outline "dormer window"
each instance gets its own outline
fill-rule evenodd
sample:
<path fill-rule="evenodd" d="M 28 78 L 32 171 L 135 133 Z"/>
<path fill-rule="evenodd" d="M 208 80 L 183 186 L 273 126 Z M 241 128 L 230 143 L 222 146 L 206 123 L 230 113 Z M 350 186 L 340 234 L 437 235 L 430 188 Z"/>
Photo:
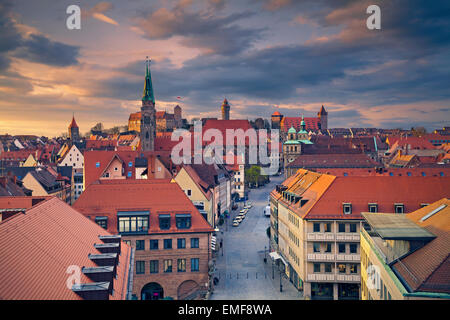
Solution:
<path fill-rule="evenodd" d="M 394 207 L 395 213 L 401 214 L 404 213 L 404 204 L 400 204 L 401 203 L 397 204 L 394 204 Z"/>
<path fill-rule="evenodd" d="M 378 212 L 378 205 L 375 203 L 369 203 L 368 206 L 369 212 L 374 213 Z"/>
<path fill-rule="evenodd" d="M 176 225 L 178 229 L 189 229 L 191 226 L 191 214 L 176 214 Z"/>
<path fill-rule="evenodd" d="M 343 203 L 343 213 L 346 214 L 351 214 L 352 212 L 352 207 L 351 203 Z"/>
<path fill-rule="evenodd" d="M 159 226 L 161 230 L 166 230 L 170 229 L 170 214 L 159 214 Z"/>

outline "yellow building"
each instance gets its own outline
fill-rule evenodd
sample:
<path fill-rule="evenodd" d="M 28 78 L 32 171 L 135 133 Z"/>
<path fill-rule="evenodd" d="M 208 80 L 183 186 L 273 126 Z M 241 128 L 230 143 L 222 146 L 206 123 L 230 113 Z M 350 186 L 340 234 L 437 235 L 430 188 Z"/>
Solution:
<path fill-rule="evenodd" d="M 295 174 L 276 187 L 270 194 L 271 218 L 271 257 L 284 265 L 286 275 L 296 288 L 303 291 L 304 297 L 314 299 L 352 300 L 361 298 L 361 230 L 364 222 L 363 211 L 410 213 L 421 208 L 422 203 L 431 203 L 447 195 L 450 188 L 450 178 L 434 176 L 418 177 L 400 176 L 396 177 L 370 176 L 335 176 L 299 169 Z M 414 184 L 414 188 L 404 187 Z"/>
<path fill-rule="evenodd" d="M 405 300 L 450 299 L 450 284 L 447 279 L 450 272 L 449 246 L 450 240 L 450 200 L 445 198 L 406 215 L 378 213 L 362 213 L 368 225 L 361 230 L 361 295 L 363 300 Z"/>
<path fill-rule="evenodd" d="M 173 179 L 181 188 L 183 190 L 194 205 L 211 226 L 215 226 L 215 222 L 214 203 L 215 199 L 214 194 L 214 186 L 212 186 L 201 178 L 192 166 L 185 165 Z"/>

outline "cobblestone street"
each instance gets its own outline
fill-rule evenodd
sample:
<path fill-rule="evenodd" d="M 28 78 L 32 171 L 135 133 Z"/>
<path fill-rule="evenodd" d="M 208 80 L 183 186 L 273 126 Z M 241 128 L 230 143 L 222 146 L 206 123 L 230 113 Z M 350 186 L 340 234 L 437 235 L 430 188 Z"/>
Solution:
<path fill-rule="evenodd" d="M 243 203 L 239 203 L 239 209 L 232 212 L 232 217 L 227 219 L 228 226 L 223 225 L 218 233 L 218 244 L 223 238 L 223 253 L 221 249 L 217 254 L 215 278 L 216 276 L 219 280 L 210 299 L 214 300 L 253 299 L 257 300 L 302 299 L 302 294 L 286 278 L 282 278 L 282 292 L 280 292 L 280 273 L 276 264 L 272 269 L 272 261 L 268 255 L 267 249 L 270 242 L 265 231 L 269 225 L 269 217 L 264 216 L 264 209 L 268 202 L 269 194 L 276 184 L 282 181 L 282 176 L 278 177 L 271 177 L 271 182 L 265 186 L 258 189 L 250 189 L 249 198 L 253 206 L 242 223 L 237 227 L 232 227 L 232 221 L 243 205 Z M 265 255 L 267 255 L 267 263 L 263 263 Z"/>

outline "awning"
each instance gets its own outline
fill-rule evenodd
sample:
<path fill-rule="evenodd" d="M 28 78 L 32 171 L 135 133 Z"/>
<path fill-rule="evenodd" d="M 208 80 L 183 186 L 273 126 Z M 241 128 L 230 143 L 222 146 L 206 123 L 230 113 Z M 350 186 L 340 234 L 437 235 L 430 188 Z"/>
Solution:
<path fill-rule="evenodd" d="M 270 254 L 269 252 L 269 256 L 273 259 L 272 260 L 276 261 L 276 260 L 280 259 L 285 266 L 289 265 L 287 263 L 281 255 L 276 252 L 271 252 Z"/>

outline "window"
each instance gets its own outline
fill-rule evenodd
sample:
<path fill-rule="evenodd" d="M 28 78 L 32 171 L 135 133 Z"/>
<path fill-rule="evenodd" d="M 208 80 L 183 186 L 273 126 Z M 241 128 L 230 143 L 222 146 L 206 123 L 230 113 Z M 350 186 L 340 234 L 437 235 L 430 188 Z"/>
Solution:
<path fill-rule="evenodd" d="M 191 226 L 191 215 L 189 214 L 177 214 L 176 217 L 176 225 L 178 229 L 189 229 Z"/>
<path fill-rule="evenodd" d="M 99 168 L 100 166 L 100 162 L 96 162 L 96 168 Z"/>
<path fill-rule="evenodd" d="M 331 223 L 325 223 L 324 226 L 325 228 L 325 232 L 331 232 Z"/>
<path fill-rule="evenodd" d="M 172 271 L 172 260 L 170 259 L 168 260 L 164 260 L 164 272 L 167 273 L 171 273 Z"/>
<path fill-rule="evenodd" d="M 346 251 L 346 247 L 345 243 L 339 243 L 338 246 L 339 253 L 345 253 Z"/>
<path fill-rule="evenodd" d="M 191 194 L 192 194 L 190 189 L 189 189 L 185 191 L 187 196 L 191 196 Z"/>
<path fill-rule="evenodd" d="M 316 252 L 320 252 L 320 243 L 313 243 L 313 251 Z"/>
<path fill-rule="evenodd" d="M 351 203 L 344 203 L 343 206 L 343 213 L 346 214 L 351 214 L 352 212 L 352 207 Z"/>
<path fill-rule="evenodd" d="M 159 271 L 159 261 L 157 260 L 151 260 L 150 263 L 150 273 L 158 273 Z"/>
<path fill-rule="evenodd" d="M 318 263 L 314 263 L 314 273 L 320 273 L 320 264 Z"/>
<path fill-rule="evenodd" d="M 150 250 L 158 250 L 159 245 L 159 241 L 157 240 L 150 240 Z"/>
<path fill-rule="evenodd" d="M 145 261 L 136 261 L 136 274 L 144 274 L 145 272 Z"/>
<path fill-rule="evenodd" d="M 95 220 L 96 223 L 100 226 L 105 229 L 107 229 L 107 219 L 108 221 L 107 217 L 96 217 Z"/>
<path fill-rule="evenodd" d="M 164 249 L 172 249 L 172 239 L 164 239 Z"/>
<path fill-rule="evenodd" d="M 145 240 L 136 240 L 136 250 L 145 250 Z"/>
<path fill-rule="evenodd" d="M 331 243 L 327 243 L 326 245 L 326 249 L 325 252 L 330 253 L 332 249 L 332 244 Z"/>
<path fill-rule="evenodd" d="M 341 233 L 345 232 L 345 224 L 343 223 L 339 223 L 338 226 L 338 231 Z"/>
<path fill-rule="evenodd" d="M 345 275 L 346 271 L 346 265 L 344 264 L 338 264 L 338 267 L 339 273 L 344 273 Z"/>
<path fill-rule="evenodd" d="M 353 254 L 357 253 L 357 244 L 352 243 L 351 245 L 350 243 L 350 253 L 354 253 Z"/>
<path fill-rule="evenodd" d="M 177 247 L 178 249 L 182 249 L 186 248 L 186 243 L 185 238 L 181 238 L 177 239 Z"/>
<path fill-rule="evenodd" d="M 320 232 L 320 223 L 314 223 L 313 226 L 313 232 Z"/>
<path fill-rule="evenodd" d="M 199 248 L 199 238 L 191 238 L 191 248 Z"/>
<path fill-rule="evenodd" d="M 128 167 L 132 167 L 133 165 L 134 164 L 130 161 L 128 164 Z"/>
<path fill-rule="evenodd" d="M 199 258 L 192 258 L 191 261 L 191 272 L 195 272 L 199 271 Z"/>
<path fill-rule="evenodd" d="M 327 273 L 331 273 L 332 271 L 332 264 L 330 263 L 326 263 L 325 266 L 325 272 Z"/>
<path fill-rule="evenodd" d="M 357 227 L 356 223 L 351 223 L 350 226 L 350 232 L 352 233 L 356 233 Z"/>
<path fill-rule="evenodd" d="M 186 259 L 178 259 L 177 262 L 177 271 L 180 272 L 186 272 Z"/>
<path fill-rule="evenodd" d="M 127 177 L 130 178 L 132 177 L 132 173 L 130 170 L 127 174 Z"/>
<path fill-rule="evenodd" d="M 194 206 L 200 211 L 204 211 L 205 207 L 204 202 L 202 201 L 193 201 Z"/>
<path fill-rule="evenodd" d="M 159 217 L 159 226 L 161 230 L 165 230 L 170 229 L 170 214 L 160 214 Z"/>
<path fill-rule="evenodd" d="M 118 212 L 119 220 L 119 233 L 140 232 L 147 232 L 149 223 L 149 212 L 136 213 L 140 215 L 135 215 L 131 212 Z"/>
<path fill-rule="evenodd" d="M 395 212 L 396 213 L 400 214 L 404 213 L 404 205 L 402 204 L 394 204 Z"/>
<path fill-rule="evenodd" d="M 369 203 L 368 206 L 369 212 L 374 213 L 378 212 L 378 205 L 375 203 Z"/>
<path fill-rule="evenodd" d="M 358 270 L 357 272 L 357 264 L 351 264 L 349 270 L 350 268 L 350 273 L 353 274 L 357 274 Z"/>

